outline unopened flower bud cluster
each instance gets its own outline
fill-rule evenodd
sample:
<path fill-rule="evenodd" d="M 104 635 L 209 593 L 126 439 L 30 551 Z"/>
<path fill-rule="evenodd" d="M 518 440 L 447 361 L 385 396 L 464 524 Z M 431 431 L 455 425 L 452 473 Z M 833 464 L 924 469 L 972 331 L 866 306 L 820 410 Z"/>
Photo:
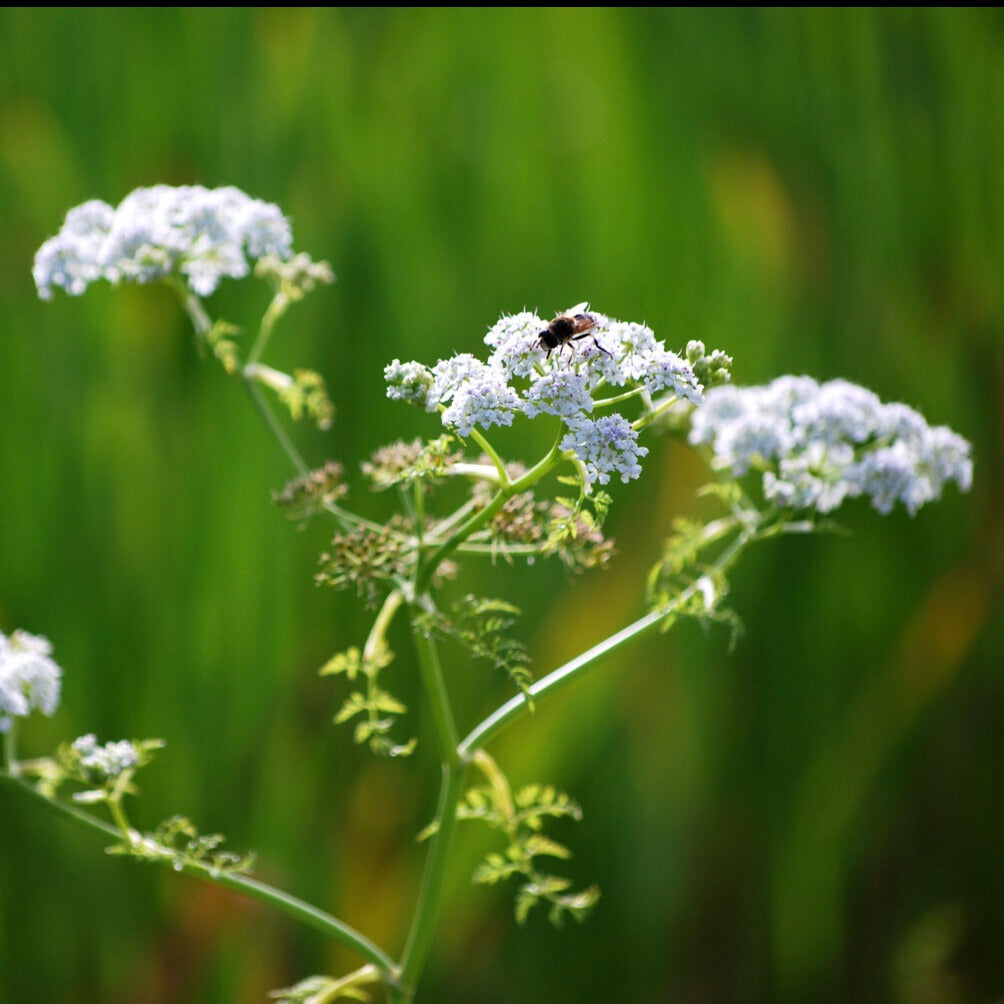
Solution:
<path fill-rule="evenodd" d="M 81 295 L 90 283 L 98 280 L 147 282 L 180 274 L 194 293 L 204 297 L 214 292 L 223 277 L 240 279 L 250 274 L 250 262 L 272 255 L 284 260 L 290 256 L 292 239 L 289 223 L 276 205 L 252 198 L 235 187 L 207 189 L 202 186 L 157 186 L 133 190 L 116 208 L 94 199 L 70 210 L 58 235 L 45 242 L 36 254 L 33 273 L 40 297 L 51 299 L 53 287 L 61 287 L 73 295 Z"/>
<path fill-rule="evenodd" d="M 444 426 L 466 437 L 474 430 L 511 425 L 516 416 L 554 415 L 564 421 L 568 432 L 561 444 L 562 450 L 572 451 L 582 464 L 587 482 L 606 484 L 614 474 L 625 482 L 640 476 L 640 460 L 648 451 L 638 444 L 638 432 L 629 419 L 617 413 L 594 414 L 595 394 L 602 388 L 615 395 L 633 389 L 653 396 L 669 394 L 697 405 L 702 400 L 704 388 L 691 362 L 666 349 L 646 325 L 615 320 L 593 311 L 589 312 L 596 325 L 581 337 L 548 352 L 540 337 L 548 323 L 536 314 L 528 311 L 502 317 L 483 339 L 492 350 L 486 363 L 465 352 L 431 366 L 395 360 L 385 369 L 389 398 L 423 406 L 427 411 L 440 411 Z M 702 344 L 692 343 L 706 373 L 718 379 L 727 378 L 728 357 L 719 353 L 706 358 Z"/>
<path fill-rule="evenodd" d="M 740 477 L 752 468 L 763 470 L 764 497 L 780 507 L 831 513 L 846 499 L 865 495 L 879 512 L 888 513 L 898 501 L 913 515 L 924 504 L 939 498 L 944 484 L 953 480 L 965 492 L 972 483 L 970 443 L 946 427 L 930 427 L 920 414 L 902 403 L 884 404 L 872 391 L 840 379 L 821 384 L 808 377 L 785 376 L 763 387 L 718 387 L 709 392 L 703 405 L 694 412 L 690 437 L 692 443 L 710 445 L 718 468 Z"/>

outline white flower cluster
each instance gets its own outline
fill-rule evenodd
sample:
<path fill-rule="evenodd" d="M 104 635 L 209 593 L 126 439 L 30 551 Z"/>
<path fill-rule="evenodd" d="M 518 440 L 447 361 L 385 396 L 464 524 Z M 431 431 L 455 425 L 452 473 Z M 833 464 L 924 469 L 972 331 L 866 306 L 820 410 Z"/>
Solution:
<path fill-rule="evenodd" d="M 46 638 L 18 630 L 9 637 L 0 632 L 0 732 L 9 731 L 15 717 L 27 717 L 34 708 L 51 716 L 59 705 L 61 670 L 51 658 L 52 646 Z"/>
<path fill-rule="evenodd" d="M 515 416 L 555 415 L 565 421 L 568 432 L 561 444 L 563 450 L 573 451 L 583 465 L 588 481 L 606 484 L 615 473 L 625 482 L 640 475 L 639 458 L 647 453 L 630 421 L 617 413 L 594 419 L 594 395 L 602 388 L 624 388 L 648 396 L 668 393 L 696 404 L 701 402 L 704 390 L 689 361 L 666 349 L 645 325 L 617 321 L 591 310 L 588 315 L 594 325 L 577 338 L 548 352 L 540 337 L 549 324 L 536 314 L 528 311 L 502 317 L 483 339 L 492 350 L 486 363 L 469 354 L 460 354 L 429 367 L 419 363 L 394 361 L 384 369 L 390 398 L 422 405 L 429 411 L 441 410 L 443 425 L 465 437 L 476 427 L 510 426 Z M 569 310 L 569 315 L 582 314 L 589 307 L 584 303 Z M 703 346 L 693 344 L 695 356 L 703 358 Z"/>
<path fill-rule="evenodd" d="M 94 734 L 87 734 L 74 741 L 71 748 L 79 757 L 80 766 L 96 781 L 102 781 L 119 776 L 126 770 L 135 766 L 139 761 L 139 755 L 133 743 L 125 740 L 99 745 Z"/>
<path fill-rule="evenodd" d="M 621 414 L 610 414 L 594 420 L 579 417 L 568 422 L 569 431 L 560 444 L 563 450 L 572 450 L 584 465 L 589 482 L 598 481 L 602 484 L 609 483 L 610 473 L 619 473 L 623 482 L 639 477 L 642 471 L 638 459 L 648 453 L 648 449 L 638 445 L 638 433 Z"/>
<path fill-rule="evenodd" d="M 703 406 L 693 413 L 690 441 L 694 444 L 709 444 L 714 452 L 716 466 L 740 477 L 752 468 L 762 470 L 764 497 L 781 507 L 832 512 L 847 498 L 866 496 L 880 513 L 887 513 L 900 501 L 911 515 L 927 502 L 939 499 L 944 484 L 954 480 L 963 492 L 971 486 L 972 468 L 969 442 L 946 427 L 931 428 L 919 413 L 903 404 L 883 404 L 875 394 L 848 381 L 836 380 L 821 384 L 808 377 L 785 376 L 758 388 L 719 387 L 708 392 Z"/>
<path fill-rule="evenodd" d="M 235 187 L 207 189 L 202 186 L 157 186 L 133 190 L 116 208 L 94 199 L 70 210 L 58 235 L 46 241 L 36 254 L 33 273 L 40 297 L 51 299 L 53 287 L 61 287 L 73 295 L 79 295 L 95 280 L 149 282 L 177 273 L 184 277 L 192 291 L 203 297 L 213 293 L 223 277 L 244 278 L 250 271 L 249 262 L 271 254 L 285 260 L 291 253 L 292 236 L 289 223 L 276 205 L 253 199 Z"/>

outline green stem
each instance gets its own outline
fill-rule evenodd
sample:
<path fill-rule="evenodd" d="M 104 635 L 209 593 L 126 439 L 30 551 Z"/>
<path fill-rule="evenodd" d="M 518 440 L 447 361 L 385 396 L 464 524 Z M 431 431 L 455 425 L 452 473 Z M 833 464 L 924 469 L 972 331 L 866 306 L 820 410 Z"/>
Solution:
<path fill-rule="evenodd" d="M 621 402 L 638 396 L 643 393 L 644 388 L 637 387 L 633 389 L 618 395 L 603 399 L 595 400 L 593 404 L 594 409 L 616 404 Z"/>
<path fill-rule="evenodd" d="M 343 528 L 352 526 L 357 527 L 363 527 L 375 533 L 381 533 L 387 528 L 383 525 L 375 522 L 343 508 L 335 503 L 325 503 L 323 508 L 341 522 Z"/>
<path fill-rule="evenodd" d="M 363 653 L 363 660 L 366 661 L 375 657 L 384 643 L 387 630 L 403 600 L 403 594 L 398 590 L 393 590 L 386 598 L 377 617 L 374 622 L 366 641 Z"/>
<path fill-rule="evenodd" d="M 399 986 L 398 970 L 394 961 L 377 946 L 349 925 L 306 902 L 248 876 L 231 873 L 214 873 L 211 866 L 182 861 L 180 871 L 227 888 L 274 908 L 321 932 L 353 950 L 377 967 L 384 981 L 391 987 Z M 31 783 L 7 774 L 0 774 L 0 780 L 5 781 L 38 800 L 52 811 L 81 823 L 118 841 L 122 835 L 117 828 L 93 816 L 74 805 L 45 797 Z M 176 866 L 172 861 L 172 870 L 179 870 Z"/>
<path fill-rule="evenodd" d="M 494 517 L 511 497 L 531 487 L 565 458 L 559 447 L 561 434 L 545 456 L 532 468 L 521 477 L 500 490 L 488 505 L 474 513 L 436 550 L 423 568 L 420 579 L 416 584 L 416 592 L 420 593 L 424 591 L 440 563 L 454 551 L 464 540 Z"/>
<path fill-rule="evenodd" d="M 457 821 L 456 812 L 463 788 L 465 765 L 458 762 L 443 764 L 440 794 L 436 812 L 437 829 L 433 837 L 412 924 L 401 961 L 400 980 L 408 997 L 401 995 L 400 1000 L 409 1000 L 428 956 L 442 904 L 447 866 Z"/>
<path fill-rule="evenodd" d="M 459 767 L 463 763 L 457 753 L 458 736 L 441 666 L 437 647 L 434 641 L 415 626 L 419 610 L 413 608 L 412 614 L 413 636 L 424 686 L 432 711 L 438 750 L 445 766 Z M 432 607 L 431 599 L 427 596 L 422 599 L 422 606 Z"/>
<path fill-rule="evenodd" d="M 117 797 L 113 794 L 106 803 L 122 839 L 125 844 L 129 845 L 133 844 L 135 832 L 130 825 L 121 802 L 121 792 Z M 124 778 L 131 775 L 132 771 L 126 771 L 120 776 Z"/>
<path fill-rule="evenodd" d="M 264 314 L 254 343 L 248 357 L 247 364 L 252 365 L 259 361 L 271 337 L 275 324 L 288 307 L 288 299 L 283 293 L 277 293 L 273 298 Z"/>
<path fill-rule="evenodd" d="M 246 369 L 242 372 L 244 384 L 254 403 L 270 430 L 289 459 L 300 475 L 308 473 L 309 467 L 275 414 L 268 405 L 253 377 L 249 376 Z"/>
<path fill-rule="evenodd" d="M 424 687 L 432 710 L 437 743 L 442 761 L 442 777 L 440 794 L 435 816 L 436 825 L 410 930 L 402 957 L 400 979 L 405 991 L 390 998 L 392 1002 L 410 1000 L 419 976 L 427 959 L 441 908 L 445 887 L 445 876 L 456 823 L 456 810 L 461 796 L 466 765 L 457 754 L 457 733 L 436 645 L 415 626 L 413 633 Z M 432 607 L 431 597 L 419 597 L 423 607 Z"/>
<path fill-rule="evenodd" d="M 655 421 L 664 413 L 678 403 L 679 399 L 676 395 L 670 395 L 652 410 L 644 414 L 632 424 L 632 428 L 636 431 L 640 431 Z"/>
<path fill-rule="evenodd" d="M 659 626 L 669 614 L 683 607 L 699 590 L 697 585 L 693 584 L 682 591 L 671 603 L 652 611 L 534 683 L 525 694 L 518 695 L 503 704 L 476 726 L 458 745 L 458 755 L 466 761 L 528 710 L 530 705 L 552 695 L 621 646 L 644 635 Z M 720 572 L 727 570 L 746 546 L 757 538 L 755 531 L 743 530 L 719 557 L 712 567 Z"/>
<path fill-rule="evenodd" d="M 494 738 L 505 728 L 527 711 L 530 701 L 535 705 L 544 698 L 549 697 L 602 658 L 627 642 L 641 636 L 656 627 L 664 620 L 667 610 L 661 609 L 646 615 L 537 681 L 529 687 L 527 694 L 519 694 L 503 704 L 474 728 L 459 744 L 458 752 L 461 757 L 468 758 Z"/>
<path fill-rule="evenodd" d="M 365 642 L 362 658 L 363 670 L 366 676 L 366 683 L 368 702 L 368 719 L 371 725 L 376 725 L 379 716 L 376 707 L 376 699 L 379 688 L 378 684 L 379 668 L 378 658 L 386 645 L 386 633 L 395 614 L 403 601 L 403 593 L 398 589 L 394 589 L 386 598 Z M 367 670 L 367 666 L 374 667 Z"/>
<path fill-rule="evenodd" d="M 510 480 L 503 461 L 497 452 L 491 445 L 485 436 L 476 428 L 472 428 L 470 436 L 482 449 L 491 459 L 498 473 L 500 485 L 504 489 L 508 488 Z"/>
<path fill-rule="evenodd" d="M 455 511 L 447 517 L 433 524 L 430 528 L 433 535 L 437 537 L 442 537 L 443 535 L 452 531 L 455 526 L 469 517 L 470 513 L 477 508 L 477 504 L 474 499 L 469 499 Z"/>
<path fill-rule="evenodd" d="M 372 965 L 366 965 L 341 978 L 331 982 L 327 989 L 310 997 L 311 1004 L 331 1004 L 335 1001 L 345 999 L 349 996 L 345 991 L 354 988 L 383 981 L 380 972 Z"/>
<path fill-rule="evenodd" d="M 203 337 L 207 336 L 212 329 L 213 324 L 199 297 L 188 289 L 187 285 L 176 277 L 172 277 L 169 282 L 180 296 L 184 308 L 190 319 L 197 334 Z"/>
<path fill-rule="evenodd" d="M 463 476 L 473 479 L 487 481 L 498 486 L 502 482 L 496 467 L 483 464 L 477 464 L 458 462 L 449 467 L 449 473 L 454 476 Z"/>
<path fill-rule="evenodd" d="M 307 473 L 309 468 L 283 427 L 267 404 L 248 369 L 256 365 L 270 337 L 276 321 L 286 308 L 285 298 L 277 295 L 266 310 L 256 339 L 242 373 L 244 383 L 258 411 L 299 474 Z M 190 291 L 185 284 L 173 276 L 170 283 L 178 293 L 185 309 L 198 335 L 206 337 L 212 329 L 213 324 L 199 297 Z"/>
<path fill-rule="evenodd" d="M 469 541 L 457 546 L 457 553 L 477 555 L 485 555 L 509 557 L 516 556 L 538 556 L 547 553 L 545 544 L 501 544 L 494 541 L 483 543 L 477 541 L 473 542 Z"/>
<path fill-rule="evenodd" d="M 413 488 L 413 500 L 414 522 L 418 550 L 421 551 L 423 546 L 425 527 L 425 490 L 424 485 L 421 479 L 416 479 Z"/>
<path fill-rule="evenodd" d="M 16 747 L 16 737 L 17 723 L 11 720 L 7 731 L 4 735 L 3 744 L 3 770 L 14 776 L 17 774 Z"/>

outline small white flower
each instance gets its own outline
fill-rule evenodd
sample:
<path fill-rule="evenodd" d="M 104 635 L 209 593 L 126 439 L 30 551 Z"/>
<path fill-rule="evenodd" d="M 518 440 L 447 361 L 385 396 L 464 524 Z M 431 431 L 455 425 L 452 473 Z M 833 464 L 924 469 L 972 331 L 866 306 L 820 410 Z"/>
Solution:
<path fill-rule="evenodd" d="M 51 658 L 52 646 L 46 638 L 18 630 L 9 637 L 0 632 L 0 732 L 9 731 L 13 717 L 26 717 L 34 708 L 51 717 L 58 706 L 62 671 Z"/>
<path fill-rule="evenodd" d="M 693 444 L 709 443 L 715 454 L 715 465 L 739 477 L 753 467 L 763 470 L 764 497 L 779 506 L 830 513 L 847 498 L 865 494 L 879 512 L 887 513 L 900 501 L 912 516 L 925 503 L 939 498 L 944 484 L 954 480 L 963 492 L 971 486 L 972 468 L 969 443 L 946 427 L 930 428 L 919 413 L 903 404 L 883 404 L 875 394 L 857 385 L 839 379 L 820 385 L 810 378 L 788 376 L 763 387 L 739 388 L 729 386 L 713 388 L 693 415 L 690 439 Z"/>
<path fill-rule="evenodd" d="M 441 403 L 451 400 L 457 391 L 470 381 L 481 380 L 500 379 L 501 374 L 490 366 L 468 353 L 462 353 L 445 360 L 438 361 L 432 369 L 433 382 L 429 392 L 427 409 L 432 410 Z"/>
<path fill-rule="evenodd" d="M 766 470 L 763 479 L 764 496 L 776 506 L 797 509 L 814 509 L 823 514 L 834 511 L 847 498 L 861 493 L 847 477 L 848 468 L 854 456 L 853 448 L 847 443 L 828 444 L 821 440 L 809 442 L 803 451 L 779 459 L 777 474 Z"/>
<path fill-rule="evenodd" d="M 695 363 L 668 350 L 645 325 L 617 321 L 590 309 L 586 302 L 568 309 L 567 315 L 589 314 L 575 329 L 581 333 L 568 341 L 566 331 L 550 341 L 566 340 L 548 353 L 541 337 L 549 325 L 529 310 L 501 317 L 484 338 L 492 350 L 486 363 L 467 353 L 436 362 L 432 369 L 396 360 L 385 369 L 389 397 L 423 404 L 428 411 L 441 410 L 443 424 L 465 437 L 477 426 L 511 425 L 517 412 L 531 419 L 548 414 L 563 420 L 567 430 L 561 448 L 577 456 L 589 482 L 607 483 L 614 472 L 625 482 L 640 475 L 639 459 L 647 454 L 628 418 L 607 410 L 620 400 L 641 408 L 652 408 L 652 396 L 660 395 L 659 407 L 671 402 L 673 396 L 698 405 L 705 391 L 695 373 Z M 717 352 L 705 358 L 703 346 L 693 342 L 688 348 L 716 383 L 726 378 L 731 359 Z M 602 418 L 590 418 L 596 405 L 594 394 L 605 399 Z M 609 387 L 626 387 L 626 391 L 610 394 Z"/>
<path fill-rule="evenodd" d="M 94 280 L 149 282 L 175 274 L 185 277 L 191 289 L 202 297 L 214 292 L 222 278 L 243 278 L 250 272 L 249 262 L 271 254 L 284 259 L 291 255 L 292 236 L 289 224 L 276 205 L 253 199 L 234 187 L 211 190 L 202 186 L 156 186 L 134 190 L 115 209 L 96 199 L 70 210 L 59 234 L 43 244 L 36 256 L 33 273 L 40 297 L 50 299 L 53 287 L 60 286 L 73 296 L 81 293 Z"/>
<path fill-rule="evenodd" d="M 90 774 L 93 781 L 110 779 L 117 776 L 138 763 L 139 755 L 133 743 L 125 740 L 99 745 L 94 734 L 87 734 L 74 741 L 72 745 L 73 750 L 79 755 L 81 767 Z"/>
<path fill-rule="evenodd" d="M 659 348 L 648 353 L 645 372 L 640 377 L 650 395 L 655 395 L 670 388 L 678 398 L 687 400 L 696 405 L 701 403 L 703 396 L 702 389 L 694 374 L 692 367 L 675 353 Z"/>
<path fill-rule="evenodd" d="M 568 367 L 552 369 L 531 384 L 523 404 L 523 410 L 527 417 L 532 418 L 539 414 L 549 414 L 570 419 L 582 413 L 592 412 L 593 400 L 589 392 L 587 377 Z"/>
<path fill-rule="evenodd" d="M 546 353 L 539 343 L 540 333 L 547 325 L 536 313 L 524 311 L 513 315 L 503 315 L 485 336 L 484 342 L 495 350 L 489 358 L 489 364 L 512 376 L 527 377 L 533 373 L 534 365 L 542 363 Z"/>
<path fill-rule="evenodd" d="M 469 436 L 474 426 L 488 428 L 495 425 L 511 426 L 514 416 L 520 408 L 520 400 L 517 392 L 507 385 L 501 375 L 489 370 L 480 376 L 467 380 L 455 390 L 451 392 L 453 399 L 442 415 L 444 425 L 455 429 L 460 436 Z"/>
<path fill-rule="evenodd" d="M 384 376 L 388 386 L 386 396 L 392 400 L 399 400 L 427 407 L 429 399 L 429 391 L 433 382 L 433 376 L 425 366 L 415 361 L 403 363 L 396 359 L 385 367 Z M 434 405 L 428 410 L 434 410 Z"/>
<path fill-rule="evenodd" d="M 845 380 L 838 379 L 817 386 L 809 397 L 802 399 L 791 408 L 792 425 L 801 431 L 801 436 L 805 441 L 822 440 L 833 443 L 846 440 L 856 443 L 864 443 L 873 437 L 877 430 L 876 421 L 881 413 L 882 405 L 880 399 L 873 392 Z"/>
<path fill-rule="evenodd" d="M 595 420 L 582 417 L 567 422 L 569 431 L 560 444 L 562 450 L 574 452 L 584 466 L 588 483 L 608 484 L 612 473 L 619 474 L 623 483 L 640 476 L 641 468 L 638 459 L 648 454 L 648 449 L 638 445 L 638 433 L 624 417 L 618 414 L 610 414 Z"/>
<path fill-rule="evenodd" d="M 708 393 L 702 406 L 693 412 L 690 440 L 693 444 L 710 443 L 715 451 L 715 467 L 728 470 L 734 476 L 742 476 L 753 466 L 757 466 L 787 452 L 794 444 L 793 430 L 787 418 L 787 409 L 778 407 L 764 388 L 738 388 L 727 384 Z"/>

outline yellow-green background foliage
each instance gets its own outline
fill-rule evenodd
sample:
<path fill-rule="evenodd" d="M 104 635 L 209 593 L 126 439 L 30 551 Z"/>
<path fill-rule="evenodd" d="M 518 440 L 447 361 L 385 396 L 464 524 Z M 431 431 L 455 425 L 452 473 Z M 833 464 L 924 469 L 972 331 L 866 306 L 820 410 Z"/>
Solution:
<path fill-rule="evenodd" d="M 737 383 L 763 382 L 785 372 L 850 378 L 973 440 L 976 486 L 918 514 L 880 518 L 860 503 L 839 514 L 853 534 L 766 545 L 735 573 L 731 598 L 748 630 L 730 655 L 725 634 L 687 625 L 621 655 L 513 730 L 492 749 L 518 782 L 550 779 L 577 795 L 586 819 L 570 833 L 577 882 L 599 881 L 605 896 L 585 927 L 553 932 L 540 916 L 518 930 L 507 890 L 471 888 L 468 876 L 488 834 L 464 829 L 446 916 L 420 999 L 441 1002 L 966 1002 L 1004 994 L 1004 843 L 1001 573 L 1001 336 L 1004 317 L 1004 27 L 999 11 L 88 9 L 9 9 L 0 14 L 0 409 L 0 627 L 48 634 L 66 671 L 63 708 L 21 730 L 24 756 L 80 734 L 167 739 L 133 814 L 144 827 L 175 811 L 259 854 L 258 874 L 339 913 L 398 952 L 423 861 L 413 836 L 429 818 L 438 776 L 424 712 L 411 719 L 421 745 L 413 762 L 375 763 L 329 722 L 343 692 L 315 671 L 334 651 L 362 641 L 368 618 L 354 596 L 315 590 L 311 580 L 325 527 L 298 532 L 268 500 L 289 473 L 237 385 L 197 356 L 187 324 L 166 289 L 133 287 L 38 302 L 29 276 L 33 253 L 72 205 L 154 183 L 236 185 L 290 214 L 298 248 L 331 261 L 339 279 L 294 310 L 276 338 L 274 361 L 323 371 L 340 412 L 331 433 L 298 432 L 310 458 L 339 457 L 351 470 L 381 442 L 439 432 L 434 418 L 384 399 L 383 364 L 473 350 L 501 311 L 552 310 L 586 299 L 611 316 L 647 321 L 675 349 L 696 337 L 735 355 Z M 20 1004 L 253 1001 L 309 972 L 344 971 L 354 960 L 286 920 L 194 881 L 102 855 L 102 840 L 0 790 L 0 999 Z M 473 569 L 470 589 L 517 598 L 540 674 L 639 613 L 652 550 L 705 477 L 687 450 L 654 441 L 643 480 L 619 489 L 611 526 L 621 549 L 611 570 L 569 583 L 559 567 Z M 506 681 L 462 660 L 447 667 L 463 726 L 507 694 Z M 229 282 L 212 301 L 215 313 L 248 325 L 265 305 L 263 288 Z M 390 687 L 420 709 L 406 636 L 396 633 Z M 506 440 L 524 458 L 547 446 L 529 429 Z M 385 513 L 388 501 L 356 487 L 356 502 Z"/>

